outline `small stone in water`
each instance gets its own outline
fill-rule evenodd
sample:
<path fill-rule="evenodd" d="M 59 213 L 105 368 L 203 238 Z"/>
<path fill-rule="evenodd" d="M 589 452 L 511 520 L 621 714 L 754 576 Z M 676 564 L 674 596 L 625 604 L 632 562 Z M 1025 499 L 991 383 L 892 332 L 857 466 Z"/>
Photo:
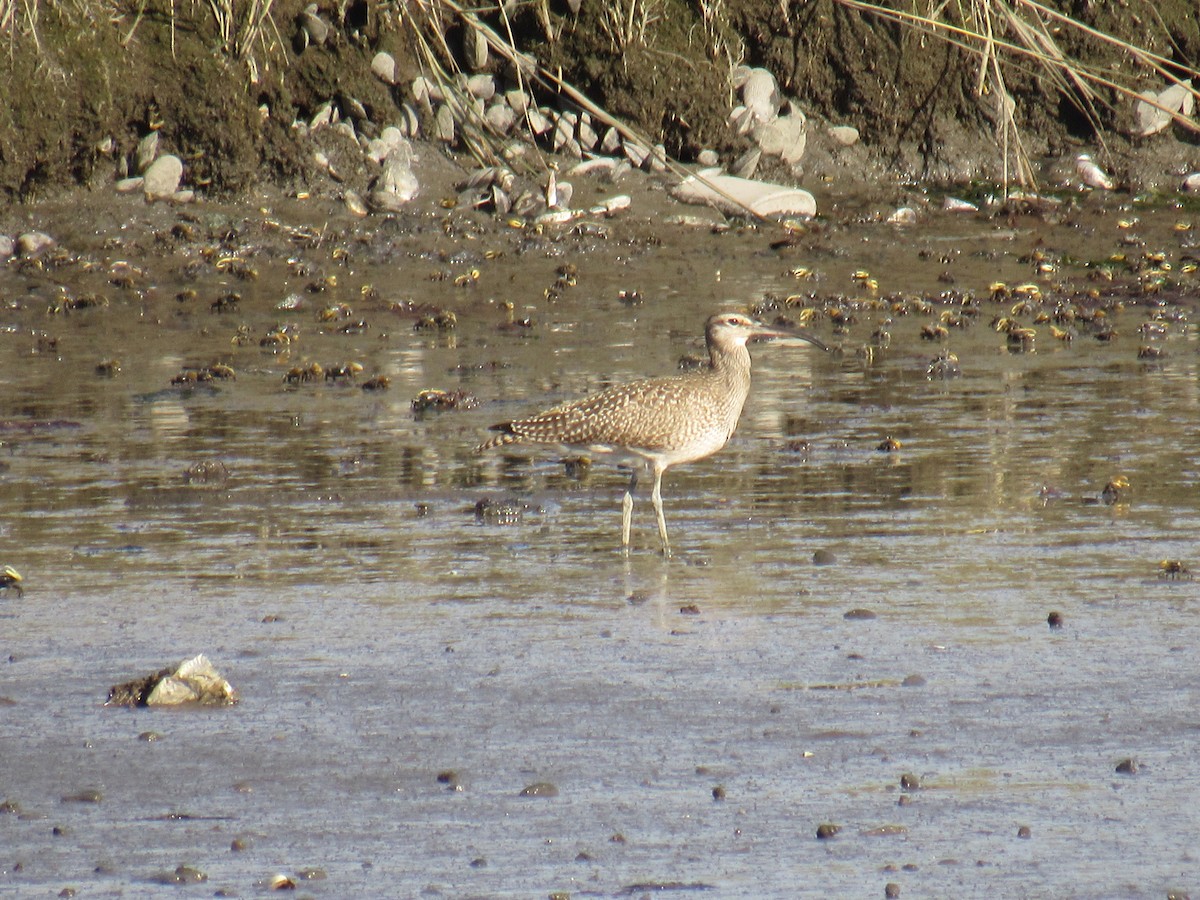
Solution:
<path fill-rule="evenodd" d="M 817 827 L 816 834 L 817 838 L 823 840 L 833 838 L 840 830 L 840 826 L 832 823 L 822 823 Z"/>
<path fill-rule="evenodd" d="M 901 894 L 901 889 L 899 884 L 892 882 L 890 882 L 885 885 L 885 898 L 899 898 Z"/>
<path fill-rule="evenodd" d="M 717 785 L 712 790 L 712 796 L 715 801 L 722 801 L 726 799 L 726 789 L 721 785 Z"/>
<path fill-rule="evenodd" d="M 1063 617 L 1061 613 L 1057 611 L 1051 611 L 1047 617 L 1047 623 L 1050 628 L 1061 628 L 1063 624 Z"/>
<path fill-rule="evenodd" d="M 165 873 L 158 879 L 160 883 L 181 885 L 202 883 L 208 880 L 207 874 L 197 868 L 185 865 L 180 865 L 171 873 Z"/>
<path fill-rule="evenodd" d="M 870 610 L 861 608 L 856 608 L 848 611 L 844 614 L 843 618 L 847 620 L 872 620 L 878 617 L 876 613 Z"/>
<path fill-rule="evenodd" d="M 527 786 L 520 792 L 519 796 L 524 797 L 554 797 L 558 796 L 559 792 L 556 786 L 547 782 L 539 782 Z"/>
<path fill-rule="evenodd" d="M 1031 828 L 1027 825 L 1020 825 L 1017 832 L 1017 837 L 1023 839 L 1027 839 L 1031 838 Z"/>
<path fill-rule="evenodd" d="M 900 778 L 900 785 L 903 790 L 916 790 L 920 788 L 920 779 L 916 774 L 910 773 L 903 773 Z"/>
<path fill-rule="evenodd" d="M 102 799 L 102 795 L 100 791 L 93 789 L 86 789 L 73 794 L 67 795 L 62 797 L 62 802 L 79 803 L 99 803 Z"/>
<path fill-rule="evenodd" d="M 1138 762 L 1133 758 L 1127 758 L 1120 761 L 1116 766 L 1115 771 L 1120 774 L 1127 774 L 1132 775 L 1138 772 L 1140 767 Z"/>
<path fill-rule="evenodd" d="M 34 231 L 24 233 L 18 236 L 15 243 L 16 252 L 21 256 L 26 257 L 35 256 L 55 244 L 54 238 L 44 232 Z"/>
<path fill-rule="evenodd" d="M 817 566 L 826 566 L 835 564 L 838 561 L 836 555 L 831 551 L 824 549 L 817 549 L 813 555 L 813 564 Z"/>

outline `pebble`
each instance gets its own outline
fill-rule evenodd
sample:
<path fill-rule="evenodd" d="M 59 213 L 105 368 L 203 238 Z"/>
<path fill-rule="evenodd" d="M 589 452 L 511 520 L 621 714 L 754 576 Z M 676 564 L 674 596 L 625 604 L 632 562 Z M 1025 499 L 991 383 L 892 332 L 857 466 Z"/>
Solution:
<path fill-rule="evenodd" d="M 324 45 L 329 37 L 330 27 L 318 14 L 318 7 L 315 3 L 308 6 L 301 15 L 301 24 L 308 37 L 310 43 L 319 46 Z"/>
<path fill-rule="evenodd" d="M 877 618 L 876 613 L 868 609 L 862 608 L 855 608 L 844 613 L 843 618 L 846 620 L 873 620 Z"/>
<path fill-rule="evenodd" d="M 1019 825 L 1017 832 L 1017 837 L 1021 839 L 1030 839 L 1032 835 L 1030 827 L 1027 825 Z"/>
<path fill-rule="evenodd" d="M 600 150 L 606 154 L 612 154 L 622 147 L 622 141 L 620 133 L 616 127 L 609 127 L 601 139 Z M 1200 175 L 1197 175 L 1198 183 L 1196 188 L 1200 189 Z"/>
<path fill-rule="evenodd" d="M 374 75 L 386 84 L 391 85 L 396 84 L 396 61 L 390 54 L 384 51 L 380 51 L 373 57 L 370 66 Z"/>
<path fill-rule="evenodd" d="M 917 223 L 917 214 L 915 210 L 910 207 L 900 207 L 891 214 L 887 220 L 888 224 L 901 225 L 912 225 Z"/>
<path fill-rule="evenodd" d="M 836 555 L 831 551 L 824 549 L 817 549 L 813 555 L 813 564 L 817 566 L 826 566 L 835 564 L 838 561 Z"/>
<path fill-rule="evenodd" d="M 158 131 L 152 131 L 139 142 L 136 152 L 136 171 L 143 174 L 157 158 L 160 135 Z"/>
<path fill-rule="evenodd" d="M 696 159 L 697 163 L 704 167 L 713 167 L 719 164 L 719 154 L 714 150 L 706 148 L 700 151 Z"/>
<path fill-rule="evenodd" d="M 31 257 L 39 254 L 55 244 L 54 238 L 44 232 L 36 231 L 30 231 L 18 236 L 15 243 L 15 248 L 18 255 L 25 257 Z"/>
<path fill-rule="evenodd" d="M 851 126 L 832 126 L 827 130 L 834 141 L 841 146 L 851 146 L 859 141 L 859 130 Z"/>
<path fill-rule="evenodd" d="M 816 830 L 816 837 L 821 840 L 832 839 L 840 830 L 840 826 L 832 823 L 821 823 Z"/>
<path fill-rule="evenodd" d="M 408 142 L 404 140 L 403 144 L 393 147 L 384 160 L 382 172 L 370 195 L 372 205 L 382 210 L 394 212 L 415 197 L 419 191 L 419 182 L 412 168 L 414 154 Z"/>
<path fill-rule="evenodd" d="M 61 798 L 63 803 L 100 803 L 103 799 L 100 791 L 93 789 L 85 789 L 70 795 L 66 795 Z"/>
<path fill-rule="evenodd" d="M 480 74 L 469 77 L 466 86 L 466 91 L 473 96 L 485 101 L 491 99 L 496 93 L 496 88 L 495 81 L 492 75 L 488 74 Z"/>
<path fill-rule="evenodd" d="M 176 155 L 168 154 L 157 158 L 144 173 L 144 191 L 147 199 L 163 199 L 173 197 L 178 189 L 183 173 L 183 163 Z"/>
<path fill-rule="evenodd" d="M 598 143 L 600 138 L 590 121 L 590 117 L 585 114 L 581 117 L 577 130 L 577 136 L 578 142 L 584 150 L 591 151 Z"/>
<path fill-rule="evenodd" d="M 913 773 L 903 773 L 900 778 L 900 787 L 907 791 L 918 790 L 921 786 L 919 777 Z"/>
<path fill-rule="evenodd" d="M 203 871 L 191 866 L 180 865 L 172 873 L 164 873 L 158 877 L 159 883 L 177 885 L 206 883 L 208 876 Z"/>
<path fill-rule="evenodd" d="M 487 65 L 489 54 L 489 45 L 478 25 L 478 21 L 474 15 L 464 14 L 463 19 L 463 56 L 472 70 L 479 71 Z"/>
<path fill-rule="evenodd" d="M 447 143 L 453 143 L 456 131 L 453 113 L 448 104 L 443 104 L 438 107 L 435 118 L 433 137 Z"/>
<path fill-rule="evenodd" d="M 1181 187 L 1182 191 L 1188 193 L 1200 193 L 1200 173 L 1191 173 L 1185 177 Z"/>
<path fill-rule="evenodd" d="M 1116 773 L 1132 775 L 1138 773 L 1140 766 L 1136 759 L 1131 757 L 1122 760 L 1116 765 L 1115 769 Z"/>
<path fill-rule="evenodd" d="M 15 243 L 12 238 L 7 235 L 0 234 L 0 261 L 6 260 L 14 255 L 16 251 Z"/>
<path fill-rule="evenodd" d="M 529 108 L 531 104 L 529 96 L 521 90 L 515 89 L 504 92 L 504 100 L 513 112 L 519 115 L 524 114 Z"/>
<path fill-rule="evenodd" d="M 507 103 L 494 103 L 485 110 L 484 119 L 495 132 L 506 135 L 516 123 L 517 115 Z"/>
<path fill-rule="evenodd" d="M 520 792 L 519 796 L 524 797 L 557 797 L 559 792 L 556 786 L 550 783 L 544 782 L 539 782 L 527 786 Z"/>
<path fill-rule="evenodd" d="M 625 140 L 621 146 L 630 164 L 636 168 L 641 168 L 650 152 L 649 149 L 634 141 Z"/>
<path fill-rule="evenodd" d="M 441 102 L 445 99 L 443 91 L 439 85 L 423 76 L 418 76 L 413 82 L 411 88 L 413 97 L 420 105 L 428 105 L 434 102 Z"/>
<path fill-rule="evenodd" d="M 356 217 L 361 218 L 366 217 L 370 212 L 369 208 L 363 199 L 354 190 L 346 190 L 343 196 L 343 202 L 345 207 L 350 214 Z"/>
<path fill-rule="evenodd" d="M 540 136 L 549 131 L 553 124 L 549 116 L 537 108 L 531 107 L 525 113 L 527 126 L 534 135 Z"/>
<path fill-rule="evenodd" d="M 421 135 L 420 120 L 416 110 L 411 104 L 406 103 L 401 106 L 404 126 L 402 130 L 406 137 L 415 138 Z"/>
<path fill-rule="evenodd" d="M 664 173 L 667 169 L 668 156 L 664 145 L 660 143 L 653 147 L 648 157 L 648 169 L 651 173 L 658 174 Z"/>
<path fill-rule="evenodd" d="M 553 149 L 557 151 L 563 148 L 573 137 L 578 118 L 572 113 L 562 113 L 557 118 L 551 142 Z"/>
<path fill-rule="evenodd" d="M 1061 628 L 1063 624 L 1063 617 L 1061 613 L 1057 611 L 1051 611 L 1047 617 L 1047 623 L 1050 628 Z"/>
<path fill-rule="evenodd" d="M 741 179 L 751 179 L 757 169 L 762 153 L 761 147 L 751 147 L 734 162 L 731 168 L 731 174 Z"/>
<path fill-rule="evenodd" d="M 133 193 L 142 191 L 144 187 L 144 178 L 139 176 L 120 179 L 116 182 L 115 187 L 116 191 L 120 193 Z"/>
<path fill-rule="evenodd" d="M 1173 120 L 1173 114 L 1178 113 L 1186 117 L 1191 115 L 1194 110 L 1194 99 L 1188 84 L 1173 84 L 1161 92 L 1143 91 L 1135 107 L 1135 114 L 1138 125 L 1138 134 L 1143 137 L 1157 134 L 1167 129 Z"/>
<path fill-rule="evenodd" d="M 943 202 L 943 210 L 950 212 L 977 212 L 978 208 L 975 204 L 956 198 L 947 196 Z"/>
<path fill-rule="evenodd" d="M 268 883 L 268 887 L 272 890 L 296 890 L 296 882 L 285 874 L 279 873 L 272 877 Z"/>
<path fill-rule="evenodd" d="M 329 102 L 325 102 L 319 106 L 313 116 L 309 121 L 308 126 L 310 131 L 314 131 L 324 126 L 328 125 L 333 121 L 334 113 L 333 105 Z"/>
<path fill-rule="evenodd" d="M 1081 154 L 1076 157 L 1075 168 L 1083 184 L 1089 187 L 1104 190 L 1113 190 L 1115 185 L 1109 175 L 1095 163 L 1088 154 Z"/>
<path fill-rule="evenodd" d="M 899 898 L 901 895 L 901 889 L 899 884 L 892 882 L 890 882 L 885 885 L 884 893 L 886 898 Z"/>
<path fill-rule="evenodd" d="M 781 157 L 786 164 L 793 165 L 801 160 L 805 152 L 807 140 L 807 120 L 802 112 L 794 108 L 786 115 L 782 115 L 756 127 L 752 134 L 764 154 Z"/>
<path fill-rule="evenodd" d="M 762 68 L 749 69 L 741 88 L 743 104 L 758 122 L 768 122 L 775 118 L 780 108 L 780 97 L 776 80 L 771 72 Z"/>

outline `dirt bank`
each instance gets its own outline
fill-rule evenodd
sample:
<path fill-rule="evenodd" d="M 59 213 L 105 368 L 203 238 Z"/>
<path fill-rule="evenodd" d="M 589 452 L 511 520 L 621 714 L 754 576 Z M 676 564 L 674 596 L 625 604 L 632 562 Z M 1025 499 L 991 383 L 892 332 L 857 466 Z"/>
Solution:
<path fill-rule="evenodd" d="M 160 151 L 178 154 L 185 163 L 185 185 L 214 193 L 237 193 L 265 179 L 290 189 L 330 190 L 328 170 L 315 162 L 304 124 L 329 102 L 363 140 L 404 119 L 404 103 L 420 110 L 411 93 L 412 81 L 433 58 L 448 70 L 465 63 L 468 22 L 444 6 L 396 11 L 360 3 L 307 10 L 301 0 L 276 0 L 262 23 L 221 22 L 206 4 L 110 11 L 36 4 L 8 22 L 8 52 L 0 57 L 0 80 L 13 87 L 0 114 L 0 193 L 11 200 L 32 200 L 79 186 L 103 186 L 132 171 L 138 141 L 157 131 Z M 715 5 L 664 0 L 630 6 L 644 16 L 622 20 L 611 13 L 624 4 L 556 3 L 515 7 L 511 19 L 496 10 L 469 21 L 491 29 L 680 160 L 690 162 L 704 149 L 716 150 L 727 166 L 752 145 L 727 121 L 737 98 L 729 80 L 735 63 L 765 67 L 810 120 L 809 148 L 796 167 L 765 160 L 759 173 L 804 184 L 851 172 L 868 181 L 960 182 L 1004 177 L 1004 153 L 997 147 L 994 78 L 980 95 L 980 56 L 946 41 L 831 0 L 789 5 L 767 0 L 737 0 Z M 1103 87 L 1087 99 L 1075 87 L 1053 83 L 1029 58 L 1011 58 L 1002 68 L 1026 150 L 1036 158 L 1096 149 L 1129 187 L 1161 187 L 1199 163 L 1196 134 L 1179 126 L 1152 139 L 1131 139 L 1133 101 Z M 1163 0 L 1151 7 L 1090 3 L 1055 3 L 1086 27 L 1159 53 L 1176 76 L 1188 74 L 1200 58 L 1200 27 L 1190 0 Z M 1161 88 L 1165 81 L 1119 46 L 1081 30 L 1046 21 L 1059 49 L 1082 66 L 1126 83 Z M 494 51 L 478 70 L 495 76 L 501 87 L 528 81 Z M 862 141 L 846 152 L 825 137 L 824 125 L 853 125 Z M 379 50 L 396 59 L 396 84 L 386 84 L 370 71 Z M 536 99 L 551 108 L 572 105 L 543 86 Z M 356 186 L 373 175 L 366 169 L 338 173 Z M 461 133 L 450 142 L 463 150 Z"/>

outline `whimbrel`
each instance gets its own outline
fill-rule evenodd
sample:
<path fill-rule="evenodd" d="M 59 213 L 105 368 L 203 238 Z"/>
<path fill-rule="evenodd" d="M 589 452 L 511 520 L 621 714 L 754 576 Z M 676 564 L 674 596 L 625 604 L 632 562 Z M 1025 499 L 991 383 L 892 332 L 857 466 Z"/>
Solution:
<path fill-rule="evenodd" d="M 703 459 L 723 448 L 735 431 L 751 384 L 751 361 L 747 342 L 793 337 L 826 349 L 818 340 L 803 333 L 770 327 L 739 313 L 727 312 L 710 316 L 704 332 L 710 360 L 706 367 L 687 374 L 641 380 L 613 387 L 527 418 L 492 425 L 500 434 L 480 445 L 478 451 L 518 443 L 552 444 L 595 454 L 607 454 L 620 465 L 630 466 L 632 473 L 622 504 L 622 547 L 629 547 L 633 499 L 640 469 L 653 475 L 652 500 L 664 555 L 671 555 L 660 490 L 663 473 L 671 466 Z"/>

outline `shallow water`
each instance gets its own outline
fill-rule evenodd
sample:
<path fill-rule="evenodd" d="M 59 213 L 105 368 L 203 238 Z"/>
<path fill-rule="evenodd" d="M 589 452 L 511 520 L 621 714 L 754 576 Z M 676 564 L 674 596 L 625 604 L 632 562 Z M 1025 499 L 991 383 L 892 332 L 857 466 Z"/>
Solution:
<path fill-rule="evenodd" d="M 1192 563 L 1200 520 L 1200 345 L 1194 325 L 1170 323 L 1162 361 L 1138 360 L 1138 329 L 1150 316 L 1131 275 L 1128 307 L 1110 313 L 1119 339 L 1055 341 L 1041 324 L 1034 353 L 1013 353 L 988 323 L 1014 303 L 982 301 L 972 327 L 950 331 L 962 378 L 930 381 L 925 368 L 941 344 L 919 339 L 920 327 L 958 304 L 937 294 L 1032 280 L 1031 250 L 1049 247 L 1062 262 L 1040 285 L 1105 286 L 1082 261 L 1162 249 L 1175 264 L 1169 311 L 1193 314 L 1195 292 L 1180 271 L 1193 239 L 1182 210 L 1130 210 L 1100 199 L 1055 220 L 940 216 L 904 232 L 843 209 L 792 249 L 770 249 L 771 233 L 610 222 L 607 235 L 533 235 L 456 218 L 449 241 L 440 211 L 372 228 L 276 199 L 269 210 L 185 210 L 114 204 L 109 227 L 51 208 L 25 214 L 85 261 L 0 272 L 0 551 L 24 576 L 25 597 L 0 593 L 0 793 L 22 811 L 0 817 L 0 890 L 41 897 L 71 886 L 90 896 L 143 896 L 183 864 L 208 874 L 184 895 L 261 894 L 280 871 L 317 896 L 457 896 L 880 896 L 891 881 L 907 896 L 1153 897 L 1197 887 L 1197 584 L 1158 577 L 1161 559 Z M 864 309 L 846 334 L 819 318 L 812 330 L 840 354 L 784 343 L 754 347 L 756 383 L 736 438 L 718 457 L 667 473 L 663 494 L 676 557 L 662 559 L 647 497 L 635 506 L 633 554 L 618 552 L 622 474 L 601 467 L 571 478 L 553 452 L 473 453 L 489 424 L 630 378 L 672 372 L 712 311 L 808 291 L 869 299 L 853 271 L 868 268 L 884 294 L 926 297 L 932 311 L 891 317 L 891 345 L 869 360 L 858 353 L 888 311 Z M 168 711 L 103 708 L 108 687 L 205 651 L 243 696 L 236 708 Z M 307 360 L 363 362 L 359 383 L 285 384 L 287 369 Z M 405 299 L 453 309 L 455 331 L 420 331 L 387 304 Z M 480 407 L 414 415 L 410 401 L 424 388 L 469 391 Z M 233 365 L 237 379 L 185 388 L 169 384 L 183 366 Z M 329 302 L 348 302 L 368 328 L 352 335 L 315 319 Z M 257 338 L 283 322 L 298 324 L 301 339 L 285 355 L 260 350 Z M 103 292 L 107 307 L 53 314 L 61 292 Z M 236 251 L 258 269 L 258 280 L 237 280 L 215 261 Z M 577 284 L 544 299 L 565 262 L 578 265 Z M 243 296 L 237 312 L 210 312 L 210 301 L 232 288 Z M 130 288 L 109 283 L 118 259 L 141 269 Z M 515 504 L 506 520 L 475 514 L 482 499 Z M 1132 484 L 1115 505 L 1096 501 L 1118 475 Z M 506 299 L 536 327 L 504 328 Z M 190 467 L 219 462 L 227 473 L 187 480 Z M 557 797 L 518 796 L 537 781 L 556 785 Z M 380 372 L 391 389 L 371 394 L 357 385 Z M 95 365 L 116 357 L 122 372 L 102 378 Z M 322 294 L 305 289 L 323 274 L 338 277 Z M 841 825 L 833 840 L 816 839 L 819 823 Z M 1114 771 L 1129 756 L 1141 765 L 1133 776 Z M 296 292 L 301 310 L 274 308 Z M 63 801 L 91 789 L 100 802 Z M 243 323 L 253 343 L 230 343 Z M 462 790 L 436 780 L 452 769 Z"/>

